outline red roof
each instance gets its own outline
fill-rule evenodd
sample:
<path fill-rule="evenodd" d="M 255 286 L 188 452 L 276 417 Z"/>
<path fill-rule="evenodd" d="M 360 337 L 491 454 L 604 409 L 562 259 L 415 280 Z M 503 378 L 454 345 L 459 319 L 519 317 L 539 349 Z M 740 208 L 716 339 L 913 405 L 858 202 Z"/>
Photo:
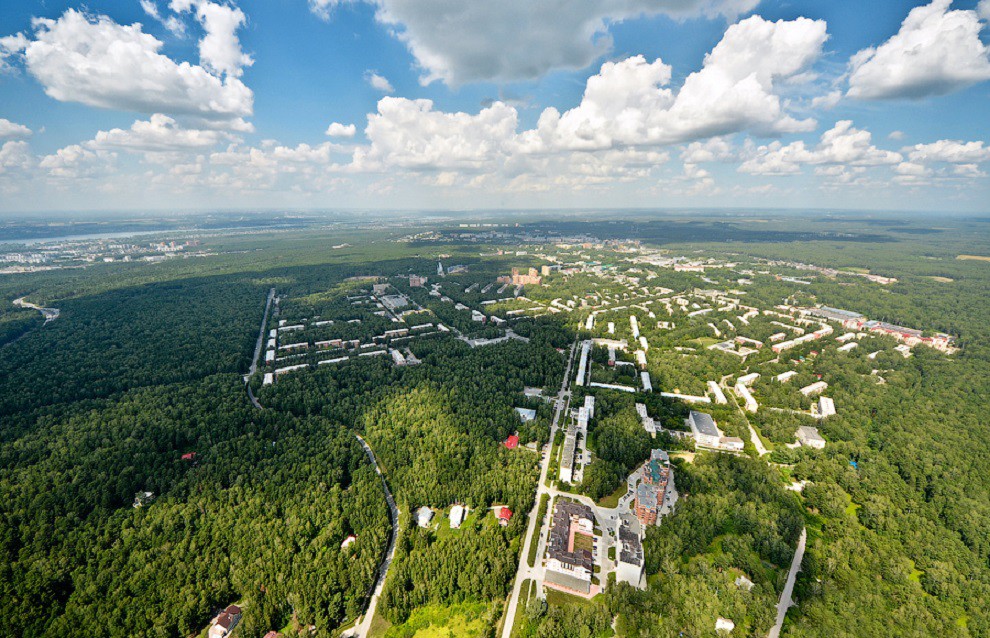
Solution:
<path fill-rule="evenodd" d="M 225 613 L 233 615 L 237 615 L 241 614 L 241 609 L 236 605 L 230 605 L 225 609 Z"/>
<path fill-rule="evenodd" d="M 506 507 L 501 507 L 499 515 L 499 519 L 507 521 L 510 520 L 513 515 L 512 510 Z"/>
<path fill-rule="evenodd" d="M 519 437 L 514 434 L 508 437 L 504 443 L 506 448 L 511 449 L 515 449 L 518 445 L 519 441 Z"/>
<path fill-rule="evenodd" d="M 181 459 L 184 460 L 192 460 L 196 457 L 196 452 L 190 452 L 188 453 L 182 454 Z"/>

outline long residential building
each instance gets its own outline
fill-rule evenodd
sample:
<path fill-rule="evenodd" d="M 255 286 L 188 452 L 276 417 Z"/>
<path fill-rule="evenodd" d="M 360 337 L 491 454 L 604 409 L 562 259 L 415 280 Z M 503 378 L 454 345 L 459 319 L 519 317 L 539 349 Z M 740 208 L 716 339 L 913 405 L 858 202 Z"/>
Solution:
<path fill-rule="evenodd" d="M 559 499 L 556 503 L 551 526 L 547 541 L 546 570 L 544 584 L 555 589 L 585 595 L 590 594 L 594 569 L 594 514 L 589 506 L 563 499 Z"/>

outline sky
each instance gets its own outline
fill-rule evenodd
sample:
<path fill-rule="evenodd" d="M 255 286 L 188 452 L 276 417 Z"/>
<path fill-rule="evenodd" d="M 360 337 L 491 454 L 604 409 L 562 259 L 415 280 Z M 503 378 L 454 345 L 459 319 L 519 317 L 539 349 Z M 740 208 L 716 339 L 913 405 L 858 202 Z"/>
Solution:
<path fill-rule="evenodd" d="M 360 209 L 639 208 L 805 208 L 990 213 L 990 0 L 875 1 L 829 0 L 463 0 L 44 0 L 0 3 L 0 214 L 33 212 Z"/>

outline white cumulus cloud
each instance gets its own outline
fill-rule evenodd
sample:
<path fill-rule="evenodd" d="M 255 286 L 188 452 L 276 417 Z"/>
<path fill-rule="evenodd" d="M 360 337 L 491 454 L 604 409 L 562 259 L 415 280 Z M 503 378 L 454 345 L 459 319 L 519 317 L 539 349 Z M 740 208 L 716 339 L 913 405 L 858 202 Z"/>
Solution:
<path fill-rule="evenodd" d="M 202 0 L 171 0 L 169 7 L 178 14 L 194 10 L 197 19 L 203 27 L 205 34 L 199 43 L 200 61 L 207 69 L 218 75 L 224 74 L 234 77 L 241 77 L 244 66 L 252 66 L 253 58 L 243 52 L 236 32 L 246 21 L 245 15 L 238 7 Z"/>
<path fill-rule="evenodd" d="M 990 78 L 990 48 L 981 41 L 980 32 L 983 27 L 976 12 L 967 10 L 949 10 L 951 0 L 933 0 L 930 4 L 912 9 L 896 34 L 879 47 L 863 49 L 850 59 L 849 92 L 850 97 L 873 100 L 899 98 L 918 98 L 945 94 Z"/>
<path fill-rule="evenodd" d="M 942 162 L 968 164 L 990 161 L 990 147 L 985 146 L 983 141 L 976 141 L 966 142 L 951 140 L 940 140 L 933 143 L 915 145 L 904 150 L 913 162 Z"/>
<path fill-rule="evenodd" d="M 29 137 L 33 132 L 26 126 L 13 122 L 4 118 L 0 118 L 0 140 L 22 138 Z"/>
<path fill-rule="evenodd" d="M 899 153 L 878 148 L 873 145 L 871 132 L 853 127 L 851 120 L 838 121 L 833 128 L 823 133 L 818 144 L 813 148 L 808 148 L 803 141 L 796 141 L 786 145 L 776 142 L 751 150 L 750 157 L 740 165 L 739 172 L 764 175 L 783 175 L 800 173 L 803 165 L 832 165 L 846 167 L 865 167 L 898 164 L 904 159 Z"/>
<path fill-rule="evenodd" d="M 230 135 L 221 131 L 183 128 L 172 118 L 162 114 L 155 114 L 147 121 L 135 121 L 129 129 L 112 129 L 108 131 L 99 131 L 91 142 L 86 143 L 88 149 L 120 149 L 134 151 L 158 152 L 200 150 L 215 146 L 219 143 L 230 139 Z"/>
<path fill-rule="evenodd" d="M 327 136 L 334 137 L 353 138 L 356 133 L 356 126 L 352 124 L 345 125 L 338 122 L 332 122 L 328 127 L 325 133 Z"/>
<path fill-rule="evenodd" d="M 541 115 L 537 129 L 523 135 L 523 144 L 531 153 L 557 149 L 596 149 L 624 145 L 670 144 L 749 130 L 761 135 L 800 132 L 814 129 L 814 120 L 796 120 L 785 112 L 776 84 L 801 72 L 818 58 L 827 36 L 825 22 L 802 19 L 772 22 L 754 16 L 730 27 L 716 47 L 706 56 L 702 69 L 689 75 L 678 92 L 663 88 L 671 79 L 671 68 L 659 60 L 649 63 L 641 56 L 604 64 L 599 74 L 590 78 L 580 105 L 562 114 L 550 107 Z"/>
<path fill-rule="evenodd" d="M 27 44 L 24 53 L 27 69 L 43 86 L 46 94 L 59 101 L 78 102 L 94 107 L 141 112 L 193 116 L 216 122 L 225 122 L 242 129 L 246 126 L 242 118 L 251 115 L 253 108 L 253 92 L 235 77 L 220 78 L 202 67 L 183 62 L 177 63 L 159 52 L 163 42 L 142 31 L 141 24 L 121 25 L 105 16 L 92 17 L 70 8 L 58 20 L 36 18 L 34 39 Z"/>

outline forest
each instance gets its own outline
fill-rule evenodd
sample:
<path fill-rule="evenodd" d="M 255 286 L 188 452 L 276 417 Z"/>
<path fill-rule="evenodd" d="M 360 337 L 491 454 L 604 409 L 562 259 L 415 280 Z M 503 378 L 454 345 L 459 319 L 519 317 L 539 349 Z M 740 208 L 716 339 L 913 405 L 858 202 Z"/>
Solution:
<path fill-rule="evenodd" d="M 314 625 L 317 635 L 332 635 L 363 612 L 389 537 L 389 517 L 379 479 L 353 434 L 360 433 L 373 446 L 402 513 L 398 547 L 379 610 L 395 636 L 451 613 L 475 627 L 498 616 L 515 572 L 538 472 L 539 455 L 524 446 L 548 442 L 550 405 L 522 394 L 527 386 L 555 396 L 577 326 L 564 314 L 514 320 L 513 331 L 530 340 L 474 348 L 450 335 L 408 342 L 420 365 L 398 368 L 382 357 L 365 357 L 287 375 L 271 386 L 250 380 L 263 410 L 252 407 L 243 386 L 270 287 L 283 298 L 283 318 L 321 314 L 341 319 L 319 335 L 364 338 L 391 325 L 379 318 L 349 325 L 348 278 L 379 276 L 423 303 L 433 316 L 478 335 L 491 333 L 398 278 L 410 274 L 432 275 L 441 252 L 469 271 L 450 277 L 453 298 L 475 305 L 483 296 L 464 289 L 537 259 L 478 258 L 478 248 L 440 242 L 398 242 L 395 229 L 378 234 L 312 233 L 278 237 L 222 235 L 208 241 L 217 258 L 155 265 L 113 264 L 11 276 L 0 282 L 0 521 L 0 616 L 9 635 L 191 635 L 202 631 L 219 609 L 236 602 L 246 610 L 238 635 L 291 634 Z M 785 447 L 806 417 L 763 410 L 749 418 L 774 451 L 757 459 L 737 409 L 712 408 L 721 428 L 748 441 L 741 457 L 703 453 L 674 460 L 680 500 L 676 512 L 646 534 L 647 590 L 615 585 L 587 604 L 561 599 L 526 607 L 516 630 L 525 636 L 668 636 L 710 636 L 715 615 L 736 620 L 734 635 L 766 635 L 800 529 L 808 532 L 808 546 L 782 636 L 990 636 L 990 432 L 983 405 L 990 394 L 990 269 L 986 262 L 956 260 L 958 254 L 990 254 L 986 223 L 967 219 L 921 233 L 846 218 L 797 231 L 781 219 L 738 235 L 740 224 L 664 224 L 634 220 L 621 224 L 542 223 L 541 230 L 639 239 L 672 250 L 753 261 L 783 259 L 839 268 L 862 268 L 899 279 L 883 288 L 852 276 L 813 276 L 808 286 L 757 276 L 747 298 L 769 307 L 785 299 L 836 306 L 904 325 L 953 333 L 962 349 L 952 356 L 919 347 L 909 359 L 893 352 L 891 338 L 876 339 L 886 351 L 872 361 L 828 347 L 793 351 L 806 361 L 794 385 L 827 379 L 839 414 L 816 423 L 829 444 L 821 451 Z M 638 400 L 667 427 L 682 428 L 686 405 L 654 395 L 596 392 L 597 413 L 588 435 L 594 459 L 578 489 L 596 499 L 610 495 L 655 446 L 675 449 L 670 439 L 649 439 L 631 407 Z M 704 324 L 685 322 L 668 331 L 643 324 L 651 344 L 647 365 L 657 389 L 704 392 L 703 381 L 741 372 L 741 364 L 730 356 L 682 357 L 672 344 L 696 339 L 699 351 L 710 343 Z M 754 390 L 760 398 L 789 409 L 808 409 L 807 401 L 792 390 L 766 381 L 784 366 L 764 352 L 747 363 L 762 369 Z M 525 294 L 541 303 L 590 289 L 594 276 L 554 274 Z M 39 314 L 9 304 L 23 296 L 62 312 L 45 326 Z M 652 285 L 702 286 L 694 274 L 663 272 Z M 444 513 L 455 503 L 472 511 L 461 530 L 449 530 Z M 410 513 L 424 505 L 438 512 L 432 528 L 419 528 Z M 503 528 L 489 507 L 509 506 L 517 515 Z M 537 409 L 535 421 L 521 423 L 516 406 Z M 734 585 L 741 574 L 755 583 L 748 592 Z M 514 432 L 521 438 L 515 451 L 502 444 Z M 764 338 L 772 328 L 756 321 L 753 332 Z M 614 321 L 624 331 L 629 321 L 620 311 Z M 729 268 L 711 277 L 738 277 Z M 784 488 L 803 481 L 803 492 Z"/>

